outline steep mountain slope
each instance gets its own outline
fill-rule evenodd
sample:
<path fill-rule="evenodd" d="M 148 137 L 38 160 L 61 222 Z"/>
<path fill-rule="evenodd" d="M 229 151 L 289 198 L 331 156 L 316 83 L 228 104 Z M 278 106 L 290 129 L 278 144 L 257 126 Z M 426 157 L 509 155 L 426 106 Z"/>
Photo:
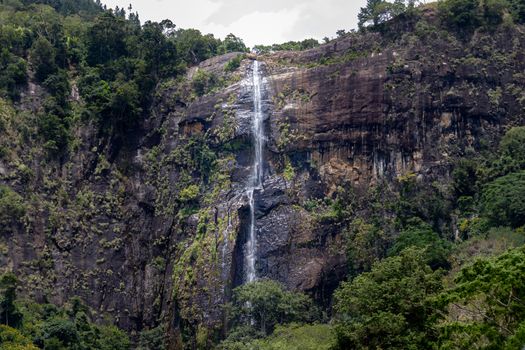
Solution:
<path fill-rule="evenodd" d="M 0 184 L 7 189 L 1 200 L 1 269 L 15 271 L 21 282 L 20 293 L 37 301 L 61 305 L 77 295 L 93 310 L 93 318 L 100 321 L 108 317 L 132 334 L 161 325 L 173 348 L 187 344 L 203 329 L 216 340 L 224 333 L 224 304 L 231 299 L 232 289 L 246 281 L 245 258 L 250 216 L 246 187 L 252 173 L 253 60 L 259 60 L 263 74 L 262 90 L 265 134 L 263 190 L 255 191 L 257 242 L 256 277 L 278 280 L 289 289 L 309 292 L 320 305 L 330 305 L 333 291 L 348 274 L 348 226 L 356 219 L 382 214 L 386 242 L 392 242 L 400 232 L 389 221 L 395 214 L 389 203 L 396 202 L 407 178 L 432 193 L 427 202 L 452 197 L 451 170 L 459 158 L 495 148 L 504 132 L 525 122 L 525 38 L 522 25 L 499 26 L 491 31 L 480 30 L 466 37 L 439 28 L 435 10 L 428 8 L 416 19 L 392 23 L 390 34 L 372 32 L 354 33 L 308 51 L 275 53 L 257 56 L 233 52 L 206 60 L 175 79 L 164 79 L 156 85 L 151 105 L 134 128 L 125 129 L 119 137 L 103 135 L 95 122 L 79 118 L 71 122 L 75 142 L 66 156 L 52 158 L 37 135 L 38 113 L 47 95 L 41 83 L 32 77 L 16 103 L 0 100 Z M 421 208 L 421 216 L 446 238 L 453 239 L 459 232 L 453 211 Z M 73 105 L 84 103 L 73 78 L 68 99 Z"/>

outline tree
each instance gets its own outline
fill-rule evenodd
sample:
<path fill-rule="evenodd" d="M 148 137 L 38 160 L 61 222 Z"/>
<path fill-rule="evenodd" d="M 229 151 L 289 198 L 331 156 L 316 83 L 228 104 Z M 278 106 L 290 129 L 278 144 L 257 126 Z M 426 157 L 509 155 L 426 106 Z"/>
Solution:
<path fill-rule="evenodd" d="M 353 221 L 346 236 L 347 242 L 347 252 L 351 275 L 354 276 L 365 271 L 370 271 L 373 264 L 383 258 L 386 254 L 388 238 L 384 231 L 379 227 L 373 224 L 368 223 L 359 218 Z"/>
<path fill-rule="evenodd" d="M 358 15 L 358 25 L 360 29 L 367 27 L 377 27 L 382 24 L 401 14 L 406 11 L 407 7 L 404 0 L 396 0 L 392 3 L 385 0 L 367 0 L 367 5 L 361 9 Z M 414 1 L 409 1 L 408 7 L 413 8 L 414 6 Z"/>
<path fill-rule="evenodd" d="M 461 313 L 461 319 L 444 323 L 440 338 L 440 349 L 503 349 L 521 349 L 525 338 L 525 308 L 523 304 L 525 297 L 525 285 L 523 281 L 525 274 L 525 248 L 521 247 L 495 257 L 478 260 L 471 265 L 463 268 L 455 279 L 455 286 L 441 296 L 444 306 Z M 512 347 L 516 343 L 520 344 L 516 347 Z"/>
<path fill-rule="evenodd" d="M 505 174 L 507 172 L 520 170 L 525 168 L 525 127 L 513 127 L 505 134 L 500 143 L 499 148 L 502 159 L 502 163 L 506 165 L 504 170 Z"/>
<path fill-rule="evenodd" d="M 472 196 L 478 191 L 477 184 L 477 163 L 474 161 L 465 159 L 461 159 L 455 167 L 452 173 L 453 182 L 455 193 L 458 198 L 464 196 Z"/>
<path fill-rule="evenodd" d="M 166 350 L 166 336 L 164 327 L 159 326 L 148 330 L 141 331 L 140 335 L 137 350 Z"/>
<path fill-rule="evenodd" d="M 213 56 L 217 53 L 220 42 L 211 35 L 211 34 L 203 36 L 199 30 L 193 29 L 180 29 L 175 32 L 174 38 L 178 55 L 188 64 L 192 65 L 203 61 Z"/>
<path fill-rule="evenodd" d="M 500 25 L 503 21 L 503 17 L 508 8 L 508 2 L 505 0 L 485 0 L 481 1 L 479 6 L 483 17 L 483 24 L 488 27 Z"/>
<path fill-rule="evenodd" d="M 15 304 L 16 296 L 16 290 L 18 281 L 15 275 L 11 273 L 7 273 L 0 277 L 0 290 L 1 294 L 0 305 L 0 323 L 11 327 L 16 328 L 20 326 L 22 321 L 22 315 Z"/>
<path fill-rule="evenodd" d="M 515 21 L 519 23 L 525 23 L 525 0 L 509 0 L 511 8 L 511 12 Z"/>
<path fill-rule="evenodd" d="M 70 134 L 68 128 L 63 119 L 55 114 L 51 114 L 45 113 L 40 116 L 38 120 L 39 131 L 41 136 L 45 142 L 44 147 L 52 154 L 58 154 L 66 151 L 70 140 Z"/>
<path fill-rule="evenodd" d="M 87 60 L 90 65 L 104 64 L 120 57 L 127 53 L 127 49 L 125 40 L 127 36 L 126 27 L 125 29 L 126 23 L 124 19 L 116 16 L 109 12 L 105 12 L 96 18 L 94 25 L 89 30 L 87 34 Z"/>
<path fill-rule="evenodd" d="M 450 265 L 448 258 L 451 248 L 451 244 L 445 240 L 439 237 L 439 235 L 433 231 L 431 226 L 418 219 L 414 219 L 399 235 L 394 244 L 387 253 L 391 256 L 397 255 L 406 249 L 410 247 L 418 248 L 422 252 L 422 256 L 427 264 L 433 269 L 442 268 L 449 269 Z"/>
<path fill-rule="evenodd" d="M 98 343 L 98 349 L 103 350 L 125 350 L 130 348 L 131 344 L 130 340 L 126 333 L 115 326 L 109 325 L 111 326 L 99 326 L 98 328 L 100 333 Z M 160 350 L 160 346 L 159 348 L 155 349 Z"/>
<path fill-rule="evenodd" d="M 13 328 L 4 325 L 0 325 L 0 350 L 37 350 L 38 348 L 32 344 L 30 340 L 28 339 L 17 330 Z"/>
<path fill-rule="evenodd" d="M 165 33 L 171 33 L 174 27 L 173 23 L 170 21 L 165 21 L 158 23 L 148 21 L 143 25 L 141 35 L 141 45 L 142 56 L 146 63 L 148 71 L 152 72 L 157 77 L 161 77 L 174 74 L 177 67 L 178 59 L 174 42 L 168 39 Z"/>
<path fill-rule="evenodd" d="M 277 325 L 273 334 L 268 337 L 254 340 L 253 338 L 235 342 L 228 341 L 222 342 L 217 349 L 224 350 L 250 350 L 254 349 L 261 350 L 278 350 L 282 349 L 291 350 L 329 350 L 334 349 L 335 343 L 335 335 L 331 326 L 324 324 L 309 324 L 307 325 L 293 324 L 287 325 Z"/>
<path fill-rule="evenodd" d="M 525 170 L 519 172 L 510 174 L 499 178 L 488 184 L 483 191 L 481 200 L 482 214 L 489 219 L 490 223 L 497 226 L 510 226 L 516 228 L 525 225 Z"/>
<path fill-rule="evenodd" d="M 140 95 L 137 84 L 133 81 L 129 82 L 118 80 L 112 84 L 113 95 L 110 103 L 111 107 L 111 118 L 110 123 L 114 125 L 116 124 L 124 127 L 134 125 L 141 113 L 140 100 Z"/>
<path fill-rule="evenodd" d="M 233 300 L 231 320 L 234 326 L 252 323 L 252 326 L 263 334 L 270 334 L 273 330 L 275 325 L 294 322 L 306 322 L 313 321 L 318 317 L 317 312 L 310 298 L 303 294 L 286 291 L 280 283 L 270 280 L 259 280 L 236 288 L 233 293 Z"/>
<path fill-rule="evenodd" d="M 59 350 L 63 349 L 76 348 L 80 345 L 80 336 L 75 323 L 66 318 L 57 317 L 46 321 L 42 327 L 43 344 L 45 349 L 54 349 Z"/>
<path fill-rule="evenodd" d="M 432 306 L 431 299 L 441 290 L 441 271 L 433 271 L 426 265 L 424 256 L 412 247 L 400 253 L 400 255 L 388 258 L 375 264 L 370 272 L 364 273 L 349 282 L 344 282 L 335 293 L 336 332 L 340 349 L 423 349 L 430 348 L 429 344 L 436 336 L 431 321 L 435 317 L 436 311 Z"/>
<path fill-rule="evenodd" d="M 478 5 L 478 0 L 448 0 L 439 2 L 439 11 L 444 22 L 455 29 L 461 31 L 470 31 L 478 27 L 482 24 L 482 19 L 479 12 Z"/>
<path fill-rule="evenodd" d="M 4 47 L 0 51 L 0 96 L 4 95 L 14 100 L 19 98 L 20 89 L 27 81 L 27 65 L 25 60 L 11 53 L 8 49 Z"/>
<path fill-rule="evenodd" d="M 56 51 L 52 44 L 44 37 L 40 36 L 33 44 L 31 48 L 31 62 L 35 71 L 35 77 L 41 82 L 45 81 L 48 76 L 56 72 L 58 68 L 56 64 Z"/>
<path fill-rule="evenodd" d="M 231 33 L 227 35 L 222 43 L 221 48 L 221 53 L 240 52 L 247 52 L 248 50 L 243 41 L 241 38 L 237 37 L 233 34 L 231 34 Z"/>

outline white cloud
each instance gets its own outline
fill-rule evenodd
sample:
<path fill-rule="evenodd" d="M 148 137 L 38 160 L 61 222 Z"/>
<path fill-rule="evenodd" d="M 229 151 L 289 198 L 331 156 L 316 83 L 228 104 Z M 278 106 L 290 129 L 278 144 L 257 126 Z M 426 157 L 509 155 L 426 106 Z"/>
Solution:
<path fill-rule="evenodd" d="M 358 9 L 366 4 L 366 0 L 188 0 L 101 0 L 111 8 L 117 6 L 127 8 L 131 1 L 134 11 L 138 11 L 142 21 L 148 20 L 159 21 L 167 18 L 172 20 L 180 28 L 196 28 L 205 33 L 210 33 L 222 38 L 231 32 L 244 39 L 247 45 L 278 43 L 291 40 L 300 40 L 312 37 L 319 39 L 325 36 L 333 37 L 337 29 L 350 29 L 356 27 Z"/>

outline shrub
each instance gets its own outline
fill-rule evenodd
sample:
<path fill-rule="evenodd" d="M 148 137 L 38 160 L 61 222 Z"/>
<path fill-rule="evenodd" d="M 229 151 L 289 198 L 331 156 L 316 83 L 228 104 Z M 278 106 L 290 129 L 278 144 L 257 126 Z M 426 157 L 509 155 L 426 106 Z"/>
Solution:
<path fill-rule="evenodd" d="M 0 185 L 0 226 L 6 227 L 11 223 L 19 221 L 25 213 L 26 209 L 23 200 L 23 198 L 9 187 Z"/>
<path fill-rule="evenodd" d="M 212 90 L 218 83 L 218 78 L 212 73 L 210 73 L 200 68 L 195 74 L 192 81 L 192 86 L 195 92 L 198 96 L 202 96 L 206 94 Z"/>
<path fill-rule="evenodd" d="M 53 114 L 44 114 L 40 116 L 38 121 L 40 134 L 45 141 L 44 148 L 52 154 L 57 154 L 66 151 L 70 140 L 70 136 L 68 128 L 63 119 Z"/>
<path fill-rule="evenodd" d="M 277 326 L 273 334 L 265 339 L 258 340 L 248 345 L 246 349 L 275 350 L 285 349 L 288 350 L 332 350 L 336 344 L 335 333 L 331 326 L 322 324 L 303 325 L 297 324 L 291 324 L 283 326 Z"/>
<path fill-rule="evenodd" d="M 245 56 L 246 55 L 239 55 L 229 61 L 228 62 L 225 66 L 224 70 L 227 72 L 232 72 L 239 68 L 241 63 Z"/>
<path fill-rule="evenodd" d="M 198 196 L 200 192 L 199 186 L 195 185 L 189 185 L 189 186 L 181 190 L 179 194 L 178 199 L 182 202 L 189 202 L 193 201 L 198 198 Z"/>
<path fill-rule="evenodd" d="M 32 344 L 30 340 L 28 339 L 17 330 L 8 326 L 0 325 L 0 350 L 37 350 L 38 348 Z"/>

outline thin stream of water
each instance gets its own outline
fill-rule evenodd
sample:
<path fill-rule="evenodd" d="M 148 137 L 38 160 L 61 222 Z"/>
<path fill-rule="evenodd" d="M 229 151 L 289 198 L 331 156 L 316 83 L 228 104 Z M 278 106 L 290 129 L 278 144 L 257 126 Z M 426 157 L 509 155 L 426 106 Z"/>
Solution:
<path fill-rule="evenodd" d="M 262 89 L 263 81 L 260 70 L 260 65 L 258 61 L 253 61 L 253 94 L 254 108 L 253 115 L 252 130 L 254 141 L 254 155 L 253 172 L 246 190 L 246 193 L 249 200 L 250 214 L 249 233 L 246 248 L 246 282 L 253 282 L 256 278 L 256 274 L 255 267 L 257 252 L 256 222 L 255 215 L 255 204 L 254 195 L 256 190 L 262 189 L 264 169 L 263 157 L 264 137 L 264 117 L 262 105 Z"/>

